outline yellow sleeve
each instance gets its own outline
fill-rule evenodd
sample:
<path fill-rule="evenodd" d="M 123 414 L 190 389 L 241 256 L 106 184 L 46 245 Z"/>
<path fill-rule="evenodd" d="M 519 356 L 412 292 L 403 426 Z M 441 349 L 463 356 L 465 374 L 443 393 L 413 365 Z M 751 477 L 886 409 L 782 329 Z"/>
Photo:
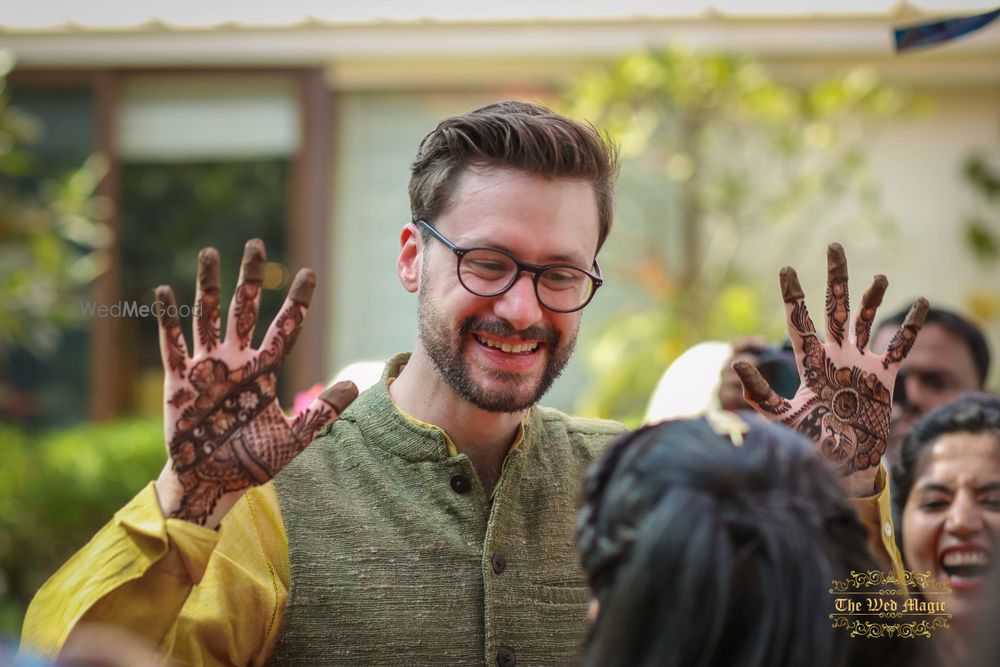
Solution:
<path fill-rule="evenodd" d="M 125 629 L 186 665 L 230 665 L 263 664 L 272 649 L 283 614 L 289 582 L 288 548 L 276 494 L 271 484 L 250 490 L 224 519 L 218 532 L 176 519 L 163 519 L 152 483 L 143 490 L 42 586 L 29 606 L 22 633 L 21 649 L 55 658 L 73 629 L 80 623 L 108 623 Z"/>
<path fill-rule="evenodd" d="M 902 558 L 895 541 L 894 528 L 891 511 L 890 493 L 885 469 L 880 465 L 875 484 L 875 493 L 871 496 L 851 499 L 860 520 L 868 534 L 868 545 L 881 567 L 887 572 L 894 572 L 901 586 L 905 587 L 904 568 Z"/>

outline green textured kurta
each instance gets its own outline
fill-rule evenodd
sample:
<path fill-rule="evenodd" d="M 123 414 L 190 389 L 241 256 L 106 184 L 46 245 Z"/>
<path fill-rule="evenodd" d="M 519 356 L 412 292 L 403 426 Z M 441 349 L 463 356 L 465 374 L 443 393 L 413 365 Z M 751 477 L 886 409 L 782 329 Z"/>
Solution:
<path fill-rule="evenodd" d="M 290 547 L 291 585 L 284 620 L 270 664 L 565 665 L 578 655 L 586 629 L 587 590 L 574 545 L 575 518 L 584 472 L 610 439 L 625 429 L 618 423 L 572 418 L 556 410 L 535 407 L 526 421 L 524 440 L 508 457 L 491 504 L 466 455 L 449 457 L 441 430 L 422 428 L 403 417 L 392 403 L 384 380 L 361 395 L 349 409 L 274 480 Z M 391 361 L 386 376 L 392 376 L 407 357 Z"/>

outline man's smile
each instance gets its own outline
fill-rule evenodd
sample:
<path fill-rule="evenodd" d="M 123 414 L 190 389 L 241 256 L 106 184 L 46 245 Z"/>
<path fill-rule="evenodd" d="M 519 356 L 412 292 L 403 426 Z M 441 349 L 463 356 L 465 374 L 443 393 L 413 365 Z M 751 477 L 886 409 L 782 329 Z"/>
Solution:
<path fill-rule="evenodd" d="M 539 346 L 539 341 L 534 341 L 508 342 L 477 333 L 473 335 L 479 343 L 490 348 L 498 349 L 506 353 L 513 354 L 524 354 L 534 352 Z"/>

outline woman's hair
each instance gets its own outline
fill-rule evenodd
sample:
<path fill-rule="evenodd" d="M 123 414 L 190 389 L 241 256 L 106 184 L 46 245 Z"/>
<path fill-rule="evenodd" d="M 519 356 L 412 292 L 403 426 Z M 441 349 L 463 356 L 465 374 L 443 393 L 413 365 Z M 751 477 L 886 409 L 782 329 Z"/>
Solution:
<path fill-rule="evenodd" d="M 915 483 L 922 471 L 926 452 L 941 436 L 952 433 L 992 433 L 1000 448 L 1000 398 L 984 394 L 968 394 L 925 415 L 915 422 L 904 440 L 898 459 L 892 466 L 892 498 L 897 527 L 896 534 L 897 543 L 902 546 L 902 513 Z"/>
<path fill-rule="evenodd" d="M 790 665 L 828 666 L 859 663 L 847 631 L 831 628 L 831 582 L 851 573 L 879 568 L 867 547 L 866 534 L 835 475 L 801 435 L 748 414 L 741 446 L 734 446 L 729 437 L 717 433 L 706 419 L 667 421 L 618 438 L 587 473 L 584 506 L 577 522 L 582 565 L 601 607 L 582 664 L 603 666 Z"/>

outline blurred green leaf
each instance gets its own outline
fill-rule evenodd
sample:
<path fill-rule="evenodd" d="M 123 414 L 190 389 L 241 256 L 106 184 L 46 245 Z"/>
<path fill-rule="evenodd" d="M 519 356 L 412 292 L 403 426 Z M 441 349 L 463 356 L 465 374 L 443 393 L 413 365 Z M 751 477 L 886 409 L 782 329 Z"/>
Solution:
<path fill-rule="evenodd" d="M 1000 255 L 1000 240 L 997 235 L 984 220 L 977 218 L 970 218 L 965 221 L 965 240 L 976 259 L 985 262 L 995 261 Z"/>
<path fill-rule="evenodd" d="M 1000 173 L 993 170 L 982 153 L 977 153 L 968 157 L 964 165 L 963 172 L 968 183 L 986 200 L 991 201 L 1000 196 Z"/>
<path fill-rule="evenodd" d="M 3 79 L 10 67 L 10 54 L 0 53 L 0 215 L 0 368 L 12 348 L 24 348 L 40 356 L 54 349 L 60 331 L 80 324 L 83 315 L 72 307 L 83 290 L 107 265 L 106 253 L 110 240 L 106 226 L 99 222 L 94 192 L 106 169 L 106 162 L 97 157 L 57 179 L 37 185 L 32 179 L 35 166 L 26 149 L 41 135 L 42 127 L 34 118 L 11 106 L 3 92 L 5 85 Z"/>

